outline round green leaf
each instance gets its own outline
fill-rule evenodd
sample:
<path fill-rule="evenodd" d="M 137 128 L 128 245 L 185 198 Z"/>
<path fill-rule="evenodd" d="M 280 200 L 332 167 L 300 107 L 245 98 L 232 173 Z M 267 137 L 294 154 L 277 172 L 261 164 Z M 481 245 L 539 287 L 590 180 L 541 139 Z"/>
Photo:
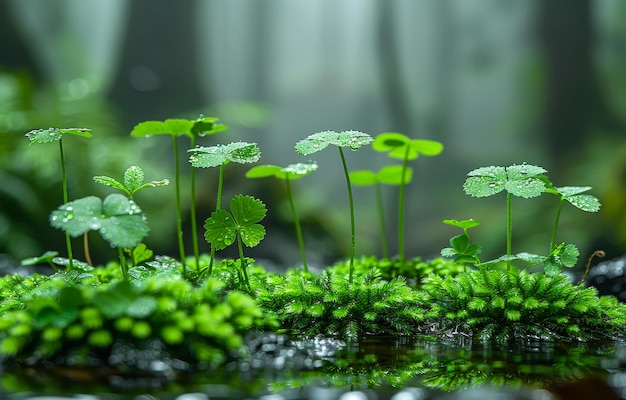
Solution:
<path fill-rule="evenodd" d="M 449 225 L 457 227 L 463 229 L 469 229 L 473 227 L 479 226 L 481 223 L 480 221 L 472 219 L 461 220 L 451 219 L 450 219 L 443 220 L 443 223 Z"/>
<path fill-rule="evenodd" d="M 352 184 L 360 186 L 368 186 L 376 184 L 378 181 L 377 175 L 374 172 L 365 170 L 360 170 L 356 171 L 349 172 L 349 177 Z"/>
<path fill-rule="evenodd" d="M 103 202 L 100 198 L 93 196 L 87 197 L 73 201 L 61 206 L 51 213 L 50 220 L 52 226 L 63 230 L 74 237 L 81 235 L 91 230 L 100 231 L 101 236 L 113 246 L 127 248 L 133 247 L 141 241 L 148 234 L 149 229 L 141 210 L 136 204 L 121 194 L 110 194 Z"/>
<path fill-rule="evenodd" d="M 396 148 L 400 147 L 404 147 L 410 140 L 407 136 L 401 133 L 392 132 L 380 133 L 382 134 L 377 135 L 372 143 L 372 149 L 376 151 L 383 152 L 388 152 Z"/>
<path fill-rule="evenodd" d="M 296 152 L 302 155 L 308 155 L 324 149 L 330 144 L 340 147 L 348 147 L 355 150 L 372 142 L 373 138 L 369 135 L 359 131 L 344 131 L 339 133 L 334 131 L 323 131 L 308 136 L 308 137 L 297 142 L 295 146 Z"/>
<path fill-rule="evenodd" d="M 507 175 L 509 180 L 521 180 L 543 174 L 547 172 L 544 168 L 532 165 L 524 164 L 519 165 L 513 165 L 506 168 Z"/>
<path fill-rule="evenodd" d="M 498 193 L 505 189 L 505 179 L 500 179 L 487 176 L 470 176 L 465 182 L 463 186 L 465 193 L 474 197 L 487 197 Z"/>
<path fill-rule="evenodd" d="M 281 169 L 281 172 L 277 174 L 277 177 L 284 179 L 288 177 L 293 180 L 294 179 L 298 179 L 304 177 L 317 170 L 318 166 L 316 162 L 310 162 L 308 163 L 300 163 L 290 164 L 286 167 Z"/>
<path fill-rule="evenodd" d="M 31 145 L 35 143 L 47 143 L 57 141 L 61 139 L 64 134 L 70 134 L 89 138 L 92 137 L 91 130 L 87 128 L 49 128 L 45 129 L 40 129 L 32 130 L 24 135 L 31 141 Z"/>
<path fill-rule="evenodd" d="M 385 166 L 380 169 L 377 174 L 378 180 L 382 183 L 390 185 L 401 185 L 402 183 L 407 184 L 411 182 L 413 174 L 413 170 L 411 167 L 407 167 L 405 171 L 404 178 L 404 183 L 403 180 L 402 171 L 403 169 L 401 165 L 388 165 L 390 166 Z"/>
<path fill-rule="evenodd" d="M 506 181 L 505 188 L 509 193 L 519 197 L 528 198 L 537 197 L 541 195 L 545 189 L 545 184 L 542 180 L 535 178 L 528 178 L 524 179 L 518 179 Z"/>
<path fill-rule="evenodd" d="M 247 171 L 245 175 L 248 178 L 261 178 L 275 176 L 281 171 L 281 167 L 274 165 L 259 165 L 261 166 L 256 166 Z"/>
<path fill-rule="evenodd" d="M 193 121 L 193 125 L 190 131 L 192 135 L 203 137 L 204 136 L 213 134 L 227 130 L 228 126 L 217 122 L 219 118 L 211 117 L 207 117 L 201 116 Z"/>

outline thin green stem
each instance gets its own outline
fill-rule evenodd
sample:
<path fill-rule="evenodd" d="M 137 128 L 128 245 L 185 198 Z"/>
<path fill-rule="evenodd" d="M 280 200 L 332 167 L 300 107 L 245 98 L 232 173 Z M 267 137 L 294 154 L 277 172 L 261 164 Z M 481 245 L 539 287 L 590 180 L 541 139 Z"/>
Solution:
<path fill-rule="evenodd" d="M 350 209 L 351 227 L 351 247 L 350 251 L 349 274 L 349 282 L 352 284 L 353 280 L 354 260 L 355 256 L 356 243 L 355 220 L 355 216 L 353 196 L 349 177 L 349 173 L 346 162 L 344 153 L 341 147 L 338 147 L 344 171 L 348 192 Z"/>
<path fill-rule="evenodd" d="M 119 258 L 120 262 L 120 266 L 123 276 L 126 279 L 128 277 L 127 272 L 128 268 L 127 267 L 126 260 L 121 247 L 117 247 L 118 251 Z"/>
<path fill-rule="evenodd" d="M 243 252 L 243 247 L 241 238 L 239 234 L 237 234 L 237 244 L 239 253 L 241 270 L 244 278 L 245 283 L 248 289 L 251 290 L 251 286 L 250 285 L 249 280 L 246 269 L 247 269 L 246 261 Z"/>
<path fill-rule="evenodd" d="M 555 221 L 552 233 L 550 245 L 550 252 L 552 252 L 555 248 L 556 242 L 556 238 L 557 230 L 561 213 L 562 208 L 565 199 L 562 197 L 560 197 L 559 204 L 557 210 Z"/>
<path fill-rule="evenodd" d="M 186 273 L 185 251 L 183 239 L 182 218 L 181 196 L 180 191 L 180 172 L 179 161 L 178 148 L 177 137 L 174 135 L 172 135 L 174 153 L 175 163 L 175 188 L 176 194 L 177 216 L 177 233 L 179 252 L 180 260 L 182 264 L 183 268 L 183 273 Z"/>
<path fill-rule="evenodd" d="M 408 164 L 408 157 L 410 146 L 407 145 L 405 155 L 403 160 L 399 193 L 398 220 L 398 248 L 399 258 L 402 263 L 405 259 L 404 236 L 404 217 L 405 191 L 406 185 L 405 180 L 405 176 Z"/>
<path fill-rule="evenodd" d="M 64 204 L 68 203 L 69 199 L 67 183 L 67 179 L 65 161 L 62 140 L 61 138 L 59 141 L 60 154 L 62 173 L 62 182 L 63 198 Z M 69 263 L 68 268 L 69 270 L 73 270 L 73 255 L 70 235 L 67 232 L 65 235 Z"/>
<path fill-rule="evenodd" d="M 225 164 L 220 165 L 218 181 L 217 195 L 216 206 L 216 211 L 220 210 L 221 208 L 222 195 L 223 185 L 224 170 Z M 215 253 L 215 248 L 211 245 L 210 256 L 210 260 L 209 264 L 208 273 L 209 277 L 211 276 L 214 263 Z"/>
<path fill-rule="evenodd" d="M 512 194 L 508 192 L 507 193 L 507 238 L 506 236 L 507 255 L 509 258 L 512 254 Z M 510 270 L 511 268 L 511 261 L 507 259 L 507 269 Z"/>
<path fill-rule="evenodd" d="M 304 271 L 309 272 L 307 261 L 306 260 L 302 234 L 300 223 L 297 214 L 293 198 L 289 176 L 287 175 L 285 179 L 286 185 L 287 194 L 295 226 L 296 234 L 297 238 Z"/>
<path fill-rule="evenodd" d="M 199 245 L 197 227 L 196 213 L 195 188 L 195 168 L 192 164 L 190 172 L 190 197 L 191 195 L 190 210 L 191 225 L 192 237 L 193 253 L 196 266 L 196 270 L 199 274 L 200 270 L 199 255 Z M 190 148 L 194 149 L 195 145 L 195 137 L 192 135 L 190 139 Z"/>
<path fill-rule="evenodd" d="M 375 186 L 377 206 L 379 223 L 380 239 L 381 240 L 382 254 L 384 258 L 388 258 L 389 254 L 388 251 L 388 247 L 386 235 L 386 230 L 384 216 L 384 211 L 382 199 L 382 192 L 380 183 L 376 182 Z"/>

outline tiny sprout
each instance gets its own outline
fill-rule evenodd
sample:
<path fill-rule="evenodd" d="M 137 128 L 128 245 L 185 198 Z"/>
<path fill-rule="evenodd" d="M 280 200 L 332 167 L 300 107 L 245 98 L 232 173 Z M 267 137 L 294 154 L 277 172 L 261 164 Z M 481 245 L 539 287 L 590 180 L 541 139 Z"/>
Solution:
<path fill-rule="evenodd" d="M 91 130 L 87 128 L 49 128 L 47 129 L 39 129 L 30 131 L 24 135 L 31 141 L 30 145 L 37 143 L 49 143 L 55 141 L 59 141 L 59 148 L 62 172 L 62 179 L 63 201 L 66 204 L 69 200 L 67 185 L 67 178 L 64 154 L 62 137 L 67 134 L 90 138 L 92 137 Z M 73 256 L 70 236 L 66 233 L 66 244 L 69 262 L 69 269 L 73 269 Z"/>
<path fill-rule="evenodd" d="M 210 217 L 205 220 L 205 238 L 207 242 L 211 244 L 213 249 L 220 250 L 230 246 L 236 239 L 239 253 L 242 272 L 246 286 L 250 287 L 246 269 L 246 259 L 244 258 L 242 245 L 249 247 L 256 247 L 265 236 L 265 228 L 258 223 L 264 218 L 267 212 L 265 204 L 261 201 L 253 197 L 239 194 L 233 197 L 230 203 L 230 213 L 225 210 L 217 210 L 211 213 Z"/>
<path fill-rule="evenodd" d="M 297 142 L 295 146 L 296 152 L 302 155 L 309 155 L 324 149 L 329 145 L 334 145 L 338 148 L 343 168 L 348 191 L 351 221 L 351 241 L 349 281 L 352 282 L 353 278 L 354 263 L 356 244 L 356 237 L 354 204 L 348 169 L 342 148 L 347 147 L 352 150 L 356 150 L 363 146 L 370 144 L 374 140 L 371 136 L 362 132 L 356 131 L 344 131 L 339 133 L 334 131 L 325 131 L 309 135 L 308 137 Z"/>
<path fill-rule="evenodd" d="M 220 167 L 219 173 L 217 193 L 216 210 L 220 210 L 221 206 L 224 172 L 224 168 L 228 163 L 233 162 L 244 164 L 257 162 L 261 158 L 261 153 L 256 143 L 240 142 L 234 142 L 226 145 L 219 145 L 207 147 L 196 147 L 187 151 L 192 154 L 189 157 L 189 162 L 195 167 L 209 168 L 214 167 Z M 211 276 L 214 260 L 215 250 L 212 245 L 210 253 L 210 261 L 207 275 Z M 197 263 L 198 271 L 200 265 Z"/>
<path fill-rule="evenodd" d="M 139 166 L 130 166 L 125 172 L 123 182 L 119 182 L 113 178 L 106 176 L 94 176 L 93 180 L 98 183 L 120 190 L 128 195 L 128 197 L 132 199 L 133 195 L 138 191 L 145 188 L 167 186 L 170 180 L 166 179 L 144 183 L 144 172 Z"/>
<path fill-rule="evenodd" d="M 299 179 L 310 174 L 318 168 L 317 163 L 299 163 L 295 164 L 291 164 L 283 168 L 273 165 L 265 165 L 254 167 L 246 173 L 246 177 L 251 178 L 260 178 L 273 176 L 279 179 L 285 180 L 288 199 L 292 213 L 293 218 L 304 270 L 308 272 L 308 265 L 306 260 L 302 234 L 300 223 L 298 218 L 292 193 L 290 181 L 294 179 Z"/>
<path fill-rule="evenodd" d="M 548 183 L 548 188 L 544 191 L 547 193 L 553 194 L 559 197 L 559 204 L 557 210 L 556 216 L 551 238 L 550 251 L 553 251 L 555 247 L 556 235 L 562 208 L 563 205 L 566 201 L 582 211 L 591 212 L 599 212 L 601 205 L 599 199 L 594 196 L 584 193 L 592 189 L 591 187 L 555 187 L 550 183 Z"/>
<path fill-rule="evenodd" d="M 468 173 L 469 176 L 463 185 L 465 193 L 474 197 L 487 197 L 503 191 L 507 191 L 507 218 L 506 243 L 507 249 L 506 253 L 508 257 L 512 257 L 512 216 L 511 212 L 512 196 L 527 198 L 538 197 L 546 189 L 544 172 L 547 172 L 544 168 L 524 163 L 520 165 L 512 165 L 508 167 L 493 166 L 483 167 L 473 170 Z M 507 264 L 510 268 L 510 263 L 508 260 Z"/>
<path fill-rule="evenodd" d="M 403 161 L 398 177 L 395 178 L 399 180 L 398 231 L 398 252 L 401 260 L 405 260 L 404 239 L 404 222 L 405 200 L 405 192 L 406 184 L 411 180 L 405 176 L 409 174 L 408 161 L 418 158 L 420 154 L 426 156 L 435 156 L 440 154 L 443 150 L 443 144 L 437 141 L 432 140 L 412 139 L 403 134 L 394 132 L 387 132 L 377 135 L 372 144 L 372 148 L 376 151 L 388 153 L 389 157 L 399 159 Z"/>
<path fill-rule="evenodd" d="M 183 119 L 167 119 L 164 121 L 145 121 L 135 126 L 131 132 L 131 136 L 148 138 L 152 135 L 170 135 L 172 139 L 175 164 L 175 184 L 177 215 L 177 234 L 180 259 L 184 272 L 186 269 L 182 224 L 182 213 L 180 187 L 180 173 L 177 136 L 188 136 L 190 139 L 190 147 L 195 147 L 195 140 L 196 136 L 204 136 L 227 130 L 227 126 L 217 122 L 218 118 L 207 117 L 200 115 L 197 119 L 193 120 Z M 190 206 L 192 237 L 195 261 L 199 268 L 199 256 L 197 232 L 196 220 L 195 197 L 195 171 L 192 166 L 190 174 L 191 181 L 190 192 L 190 196 L 192 200 Z"/>
<path fill-rule="evenodd" d="M 480 221 L 472 219 L 462 220 L 448 219 L 443 221 L 443 223 L 449 225 L 460 228 L 464 231 L 462 234 L 454 236 L 450 239 L 450 247 L 441 250 L 441 255 L 445 257 L 454 257 L 454 261 L 458 263 L 471 263 L 475 265 L 480 263 L 479 255 L 482 250 L 481 246 L 477 244 L 471 244 L 470 237 L 468 231 L 469 229 L 480 225 Z"/>

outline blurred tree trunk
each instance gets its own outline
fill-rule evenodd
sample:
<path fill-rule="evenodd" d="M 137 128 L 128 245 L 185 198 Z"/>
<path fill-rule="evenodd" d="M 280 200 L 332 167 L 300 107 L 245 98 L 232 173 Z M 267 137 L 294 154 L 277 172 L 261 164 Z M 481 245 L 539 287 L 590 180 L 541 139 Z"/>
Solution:
<path fill-rule="evenodd" d="M 410 136 L 414 135 L 412 123 L 412 114 L 409 108 L 409 100 L 405 81 L 401 70 L 397 46 L 397 39 L 395 34 L 394 13 L 394 2 L 390 1 L 381 1 L 375 4 L 379 6 L 375 15 L 377 19 L 378 56 L 377 56 L 381 80 L 383 94 L 390 118 L 390 130 L 404 133 Z"/>
<path fill-rule="evenodd" d="M 110 95 L 111 100 L 123 110 L 132 110 L 133 115 L 123 115 L 124 123 L 129 129 L 138 122 L 149 119 L 162 119 L 176 117 L 179 113 L 198 108 L 203 102 L 198 83 L 197 54 L 194 29 L 198 20 L 195 14 L 194 2 L 181 2 L 173 3 L 166 0 L 134 0 L 131 4 L 127 35 L 116 80 Z"/>
<path fill-rule="evenodd" d="M 538 2 L 540 10 L 541 35 L 547 66 L 547 100 L 545 112 L 545 126 L 548 151 L 554 170 L 551 175 L 561 175 L 580 154 L 595 128 L 613 126 L 618 123 L 608 108 L 597 81 L 593 63 L 593 48 L 594 36 L 592 0 L 551 0 Z"/>

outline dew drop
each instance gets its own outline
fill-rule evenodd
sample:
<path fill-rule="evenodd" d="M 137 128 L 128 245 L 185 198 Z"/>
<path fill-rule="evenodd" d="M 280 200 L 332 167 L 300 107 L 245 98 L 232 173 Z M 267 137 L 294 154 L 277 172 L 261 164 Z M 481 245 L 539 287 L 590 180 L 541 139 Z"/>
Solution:
<path fill-rule="evenodd" d="M 490 183 L 488 186 L 491 188 L 495 188 L 496 186 L 496 184 L 494 183 Z"/>

